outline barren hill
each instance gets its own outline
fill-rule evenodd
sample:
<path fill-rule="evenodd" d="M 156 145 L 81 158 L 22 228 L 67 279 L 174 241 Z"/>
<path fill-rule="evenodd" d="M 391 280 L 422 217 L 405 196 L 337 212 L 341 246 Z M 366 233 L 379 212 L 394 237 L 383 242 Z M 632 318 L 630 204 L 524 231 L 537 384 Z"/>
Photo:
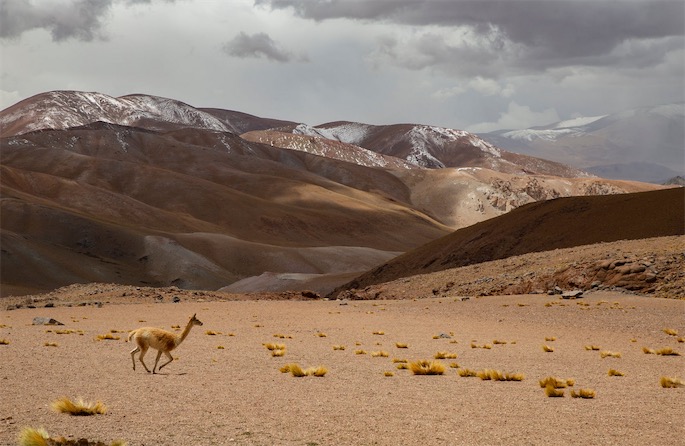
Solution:
<path fill-rule="evenodd" d="M 635 240 L 685 234 L 685 187 L 621 195 L 572 197 L 538 202 L 522 206 L 504 215 L 467 227 L 408 252 L 370 271 L 335 290 L 331 295 L 335 296 L 344 290 L 362 289 L 370 285 L 393 281 L 401 278 L 450 269 L 530 253 L 622 240 Z"/>
<path fill-rule="evenodd" d="M 114 98 L 103 94 L 61 91 L 37 95 L 0 112 L 1 188 L 1 294 L 32 293 L 74 283 L 98 282 L 210 289 L 229 287 L 243 291 L 307 289 L 325 293 L 376 265 L 458 229 L 501 215 L 529 202 L 567 196 L 623 193 L 659 189 L 657 185 L 593 178 L 568 168 L 556 170 L 555 164 L 502 151 L 463 131 L 414 125 L 380 126 L 346 123 L 312 127 L 225 110 L 196 108 L 175 100 L 143 95 Z M 466 164 L 455 168 L 425 168 L 416 161 L 424 155 L 446 165 Z M 529 174 L 554 171 L 568 176 Z M 385 155 L 382 141 L 392 141 Z"/>

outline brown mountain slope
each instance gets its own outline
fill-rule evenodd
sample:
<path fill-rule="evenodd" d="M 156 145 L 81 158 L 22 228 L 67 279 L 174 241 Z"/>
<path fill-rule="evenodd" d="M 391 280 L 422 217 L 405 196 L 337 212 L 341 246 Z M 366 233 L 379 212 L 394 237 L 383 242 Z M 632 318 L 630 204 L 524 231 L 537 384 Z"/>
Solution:
<path fill-rule="evenodd" d="M 450 229 L 400 201 L 409 196 L 398 179 L 387 173 L 369 174 L 368 168 L 299 152 L 248 143 L 229 133 L 179 130 L 165 134 L 107 124 L 93 124 L 80 128 L 34 132 L 0 140 L 2 154 L 0 234 L 2 238 L 1 280 L 3 294 L 34 292 L 78 282 L 100 281 L 132 284 L 175 285 L 186 288 L 216 289 L 246 277 L 261 275 L 265 271 L 336 275 L 353 271 L 361 272 L 400 253 L 448 233 Z M 389 195 L 368 192 L 363 189 L 387 190 Z M 336 181 L 335 177 L 344 177 L 347 184 Z"/>
<path fill-rule="evenodd" d="M 685 187 L 619 195 L 563 198 L 524 205 L 506 214 L 457 231 L 449 235 L 408 252 L 338 288 L 330 296 L 337 296 L 341 291 L 387 282 L 401 278 L 500 259 L 523 254 L 627 239 L 631 240 L 685 234 Z"/>

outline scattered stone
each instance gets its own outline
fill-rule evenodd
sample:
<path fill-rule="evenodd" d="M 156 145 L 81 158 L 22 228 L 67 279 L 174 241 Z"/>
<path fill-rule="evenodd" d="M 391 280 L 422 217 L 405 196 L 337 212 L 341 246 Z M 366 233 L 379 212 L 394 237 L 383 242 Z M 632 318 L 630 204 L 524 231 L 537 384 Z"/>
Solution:
<path fill-rule="evenodd" d="M 180 297 L 176 296 L 173 297 L 173 302 L 175 303 L 179 303 L 181 301 Z"/>
<path fill-rule="evenodd" d="M 44 305 L 45 308 L 53 308 L 55 306 L 53 302 L 49 302 Z"/>
<path fill-rule="evenodd" d="M 438 338 L 445 339 L 451 339 L 451 336 L 449 334 L 443 333 L 441 333 L 437 335 Z"/>
<path fill-rule="evenodd" d="M 574 291 L 569 291 L 562 293 L 562 298 L 565 299 L 575 299 L 583 297 L 583 291 L 581 290 L 572 290 Z"/>
<path fill-rule="evenodd" d="M 34 317 L 33 320 L 32 324 L 35 325 L 64 325 L 64 324 L 52 318 L 44 317 Z"/>

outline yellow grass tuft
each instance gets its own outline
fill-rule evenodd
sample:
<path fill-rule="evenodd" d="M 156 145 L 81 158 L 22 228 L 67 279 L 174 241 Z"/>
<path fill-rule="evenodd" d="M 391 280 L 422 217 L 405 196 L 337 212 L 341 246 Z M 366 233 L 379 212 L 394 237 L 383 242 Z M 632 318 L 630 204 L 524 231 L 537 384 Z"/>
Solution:
<path fill-rule="evenodd" d="M 286 348 L 285 344 L 279 343 L 267 343 L 262 345 L 266 348 L 271 351 L 278 350 L 285 350 Z"/>
<path fill-rule="evenodd" d="M 49 347 L 57 347 L 58 345 L 57 343 L 53 342 L 46 342 L 45 341 L 44 346 Z"/>
<path fill-rule="evenodd" d="M 680 356 L 680 353 L 674 350 L 670 347 L 665 347 L 660 349 L 656 350 L 656 354 L 658 355 L 667 356 Z"/>
<path fill-rule="evenodd" d="M 63 437 L 51 438 L 46 430 L 42 428 L 34 429 L 36 428 L 25 427 L 20 433 L 18 437 L 18 442 L 19 446 L 53 446 L 79 444 L 84 444 L 84 442 L 89 445 L 100 445 L 107 446 L 102 442 L 88 441 L 84 439 L 77 442 L 71 440 L 67 440 Z M 127 442 L 120 440 L 115 440 L 108 446 L 127 446 Z"/>
<path fill-rule="evenodd" d="M 218 332 L 211 330 L 206 330 L 205 333 L 207 335 L 213 336 L 222 334 L 219 332 Z"/>
<path fill-rule="evenodd" d="M 539 381 L 540 387 L 544 388 L 550 386 L 557 388 L 564 388 L 568 386 L 572 386 L 575 384 L 575 380 L 571 378 L 567 379 L 558 378 L 558 377 L 549 376 Z"/>
<path fill-rule="evenodd" d="M 493 339 L 493 344 L 498 345 L 502 345 L 507 344 L 507 341 L 501 340 L 499 340 L 495 339 L 494 341 Z"/>
<path fill-rule="evenodd" d="M 556 341 L 556 337 L 552 336 L 553 337 L 545 337 L 545 341 L 549 342 Z"/>
<path fill-rule="evenodd" d="M 322 377 L 326 375 L 328 371 L 325 367 L 321 366 L 316 366 L 318 367 L 311 367 L 305 370 L 306 375 L 309 376 Z"/>
<path fill-rule="evenodd" d="M 594 345 L 586 345 L 585 348 L 586 350 L 591 351 L 598 351 L 602 348 L 600 346 Z"/>
<path fill-rule="evenodd" d="M 668 335 L 672 336 L 676 336 L 678 335 L 678 331 L 675 329 L 670 328 L 666 328 L 662 331 Z"/>
<path fill-rule="evenodd" d="M 371 334 L 376 335 L 385 335 L 385 332 L 383 331 L 375 331 Z"/>
<path fill-rule="evenodd" d="M 343 345 L 333 345 L 333 350 L 341 350 L 339 351 L 345 350 L 346 347 Z"/>
<path fill-rule="evenodd" d="M 573 390 L 571 390 L 571 397 L 576 398 L 590 399 L 595 398 L 596 394 L 595 390 L 589 389 L 579 389 L 578 393 Z"/>
<path fill-rule="evenodd" d="M 439 361 L 418 360 L 410 363 L 409 366 L 414 375 L 443 375 L 446 369 L 444 365 Z"/>
<path fill-rule="evenodd" d="M 524 375 L 521 373 L 504 373 L 498 370 L 487 369 L 476 372 L 476 376 L 483 380 L 506 381 L 521 381 L 524 379 Z"/>
<path fill-rule="evenodd" d="M 457 369 L 461 366 L 459 364 L 455 362 L 451 362 L 449 365 L 450 368 L 454 368 Z"/>
<path fill-rule="evenodd" d="M 392 377 L 394 376 L 394 372 L 390 371 L 385 371 L 384 374 L 385 377 Z"/>
<path fill-rule="evenodd" d="M 460 377 L 476 377 L 478 374 L 478 372 L 467 368 L 462 368 L 458 370 L 458 373 Z"/>
<path fill-rule="evenodd" d="M 372 357 L 388 357 L 389 355 L 389 353 L 384 351 L 375 351 L 371 352 L 371 354 Z"/>
<path fill-rule="evenodd" d="M 442 351 L 438 351 L 434 356 L 435 359 L 454 359 L 458 358 L 456 353 L 451 353 Z"/>
<path fill-rule="evenodd" d="M 320 337 L 327 337 L 327 335 L 325 333 L 321 332 L 317 333 L 317 336 Z"/>
<path fill-rule="evenodd" d="M 48 441 L 50 438 L 48 433 L 45 429 L 41 428 L 36 429 L 28 427 L 25 427 L 20 433 L 18 437 L 19 445 L 22 446 L 48 446 Z"/>
<path fill-rule="evenodd" d="M 409 365 L 406 363 L 398 363 L 396 367 L 399 370 L 404 370 L 409 369 Z"/>
<path fill-rule="evenodd" d="M 401 348 L 404 349 L 408 348 L 408 344 L 406 343 L 402 343 L 398 342 L 395 344 L 397 348 Z"/>
<path fill-rule="evenodd" d="M 656 351 L 653 349 L 648 348 L 643 346 L 642 349 L 642 351 L 646 354 L 656 354 Z"/>
<path fill-rule="evenodd" d="M 675 377 L 668 377 L 664 376 L 660 378 L 660 383 L 663 388 L 672 388 L 685 387 L 685 381 Z"/>
<path fill-rule="evenodd" d="M 547 345 L 543 345 L 542 348 L 544 352 L 554 352 L 554 348 L 552 347 Z"/>
<path fill-rule="evenodd" d="M 556 388 L 556 387 L 550 384 L 550 385 L 545 386 L 545 394 L 549 397 L 564 397 L 564 390 Z"/>
<path fill-rule="evenodd" d="M 98 401 L 94 403 L 86 402 L 79 398 L 77 402 L 72 401 L 66 397 L 64 397 L 55 401 L 51 405 L 52 409 L 58 412 L 78 416 L 85 416 L 99 414 L 105 414 L 107 410 L 102 402 Z"/>
<path fill-rule="evenodd" d="M 366 351 L 362 349 L 357 349 L 359 350 L 355 350 L 355 354 L 358 355 L 364 355 L 368 353 Z"/>
<path fill-rule="evenodd" d="M 393 358 L 392 362 L 395 363 L 406 363 L 408 362 L 407 359 L 395 358 Z"/>
<path fill-rule="evenodd" d="M 678 337 L 677 340 L 678 343 L 685 343 L 685 337 Z"/>
<path fill-rule="evenodd" d="M 7 345 L 11 342 L 8 340 L 3 338 L 1 339 L 0 340 L 0 345 Z"/>
<path fill-rule="evenodd" d="M 76 330 L 72 329 L 58 329 L 54 330 L 55 335 L 56 334 L 69 334 L 76 333 Z"/>
<path fill-rule="evenodd" d="M 285 355 L 286 351 L 285 349 L 275 349 L 271 351 L 272 358 L 273 357 L 281 357 Z"/>
<path fill-rule="evenodd" d="M 601 351 L 600 353 L 600 357 L 603 358 L 609 357 L 616 358 L 621 358 L 621 354 L 620 352 L 606 351 Z"/>
<path fill-rule="evenodd" d="M 225 347 L 221 345 L 217 346 L 217 349 L 225 349 Z"/>
<path fill-rule="evenodd" d="M 96 339 L 100 341 L 101 340 L 120 340 L 120 338 L 119 336 L 115 336 L 110 333 L 106 333 L 108 334 L 101 335 L 97 335 Z"/>
<path fill-rule="evenodd" d="M 626 375 L 622 372 L 615 369 L 609 369 L 608 374 L 608 376 L 624 376 Z"/>

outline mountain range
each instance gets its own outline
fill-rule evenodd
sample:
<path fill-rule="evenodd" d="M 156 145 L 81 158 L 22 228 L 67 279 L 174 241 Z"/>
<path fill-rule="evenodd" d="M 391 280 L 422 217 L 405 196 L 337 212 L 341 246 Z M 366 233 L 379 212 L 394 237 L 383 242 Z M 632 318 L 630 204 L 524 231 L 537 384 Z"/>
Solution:
<path fill-rule="evenodd" d="M 604 178 L 621 179 L 662 183 L 671 178 L 685 175 L 685 102 L 632 109 L 607 115 L 570 119 L 543 126 L 526 129 L 502 130 L 478 135 L 488 142 L 511 151 L 544 158 L 567 164 Z"/>
<path fill-rule="evenodd" d="M 193 107 L 180 101 L 139 94 L 115 98 L 99 93 L 57 91 L 35 95 L 0 112 L 1 188 L 0 274 L 2 295 L 35 293 L 74 283 L 103 282 L 242 292 L 308 288 L 322 294 L 397 256 L 475 224 L 497 217 L 528 203 L 562 197 L 615 194 L 657 190 L 659 185 L 603 179 L 561 163 L 507 151 L 469 132 L 418 124 L 372 125 L 347 121 L 313 125 L 259 117 L 235 111 Z"/>

